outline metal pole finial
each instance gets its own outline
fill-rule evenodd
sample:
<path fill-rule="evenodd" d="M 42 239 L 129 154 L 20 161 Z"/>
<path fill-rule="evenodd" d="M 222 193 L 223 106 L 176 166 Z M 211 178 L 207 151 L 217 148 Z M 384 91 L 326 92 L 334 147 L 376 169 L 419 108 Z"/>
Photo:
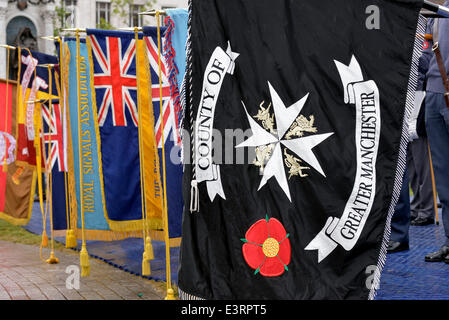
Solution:
<path fill-rule="evenodd" d="M 43 36 L 39 38 L 42 38 L 40 39 L 51 41 L 57 41 L 61 38 L 57 36 Z"/>
<path fill-rule="evenodd" d="M 130 31 L 134 32 L 136 31 L 140 32 L 144 30 L 143 29 L 142 27 L 122 27 L 124 28 L 120 28 L 117 30 L 126 31 Z"/>
<path fill-rule="evenodd" d="M 86 29 L 84 28 L 64 28 L 66 29 L 62 29 L 62 31 L 67 32 L 72 32 L 85 33 L 86 31 Z"/>
<path fill-rule="evenodd" d="M 138 15 L 145 15 L 156 16 L 157 12 L 158 13 L 161 15 L 166 15 L 166 11 L 164 10 L 158 10 L 155 9 L 151 10 L 143 12 L 138 13 Z"/>
<path fill-rule="evenodd" d="M 0 48 L 1 47 L 8 49 L 15 50 L 16 48 L 16 47 L 4 44 L 0 44 Z"/>

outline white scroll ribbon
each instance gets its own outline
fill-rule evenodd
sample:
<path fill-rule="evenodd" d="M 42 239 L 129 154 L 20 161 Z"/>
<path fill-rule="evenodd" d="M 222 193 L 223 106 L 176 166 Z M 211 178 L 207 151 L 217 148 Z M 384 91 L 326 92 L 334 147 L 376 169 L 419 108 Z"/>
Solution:
<path fill-rule="evenodd" d="M 197 183 L 206 181 L 207 188 L 209 197 L 212 202 L 218 194 L 222 199 L 226 199 L 221 180 L 220 166 L 213 163 L 212 155 L 213 147 L 213 125 L 217 101 L 219 96 L 224 79 L 227 74 L 233 74 L 235 67 L 235 61 L 239 55 L 231 50 L 229 42 L 226 53 L 222 48 L 218 47 L 215 49 L 210 59 L 204 74 L 202 93 L 197 115 L 195 129 L 195 151 L 196 161 L 195 165 L 196 171 L 196 179 Z"/>
<path fill-rule="evenodd" d="M 34 79 L 30 90 L 28 98 L 26 98 L 26 95 L 29 84 L 36 68 L 38 64 L 38 60 L 34 58 L 30 55 L 26 56 L 21 56 L 21 62 L 27 66 L 23 74 L 21 85 L 22 91 L 22 99 L 25 103 L 26 100 L 30 101 L 34 101 L 40 88 L 47 89 L 48 87 L 47 83 L 41 78 L 37 76 Z M 34 103 L 27 103 L 26 108 L 26 130 L 27 136 L 29 141 L 34 141 L 35 136 L 34 125 Z M 23 149 L 22 154 L 28 154 L 28 150 Z"/>
<path fill-rule="evenodd" d="M 0 159 L 4 159 L 6 156 L 6 162 L 8 165 L 14 162 L 15 160 L 14 153 L 16 146 L 16 141 L 14 137 L 8 133 L 6 132 L 0 132 Z M 6 146 L 9 141 L 9 147 Z"/>
<path fill-rule="evenodd" d="M 324 227 L 304 250 L 318 250 L 318 263 L 322 261 L 340 245 L 347 251 L 352 250 L 359 239 L 372 208 L 376 191 L 376 163 L 379 145 L 381 124 L 379 91 L 375 82 L 371 80 L 365 81 L 359 64 L 353 55 L 349 67 L 335 60 L 335 62 L 341 78 L 344 90 L 344 99 L 346 104 L 354 104 L 356 108 L 356 125 L 355 140 L 357 163 L 356 175 L 353 189 L 340 218 L 329 217 Z"/>

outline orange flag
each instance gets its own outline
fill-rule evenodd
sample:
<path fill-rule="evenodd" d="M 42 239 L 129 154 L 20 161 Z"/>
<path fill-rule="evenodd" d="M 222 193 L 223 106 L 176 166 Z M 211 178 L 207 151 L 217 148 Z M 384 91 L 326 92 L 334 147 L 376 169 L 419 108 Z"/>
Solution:
<path fill-rule="evenodd" d="M 33 202 L 36 176 L 34 168 L 25 167 L 18 165 L 15 161 L 14 155 L 16 130 L 17 92 L 17 83 L 10 80 L 8 86 L 5 80 L 0 79 L 0 159 L 1 163 L 7 162 L 6 171 L 0 170 L 0 218 L 17 225 L 26 225 L 30 219 Z"/>

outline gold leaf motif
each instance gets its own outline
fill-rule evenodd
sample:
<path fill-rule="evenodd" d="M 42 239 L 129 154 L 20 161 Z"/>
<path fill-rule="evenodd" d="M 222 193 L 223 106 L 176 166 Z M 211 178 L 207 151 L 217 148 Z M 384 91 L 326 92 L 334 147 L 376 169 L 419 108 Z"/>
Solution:
<path fill-rule="evenodd" d="M 256 158 L 253 162 L 254 165 L 260 167 L 260 174 L 263 175 L 263 172 L 266 164 L 269 160 L 271 157 L 274 148 L 274 144 L 269 144 L 269 145 L 257 147 L 255 150 L 256 154 Z"/>
<path fill-rule="evenodd" d="M 307 119 L 304 115 L 300 115 L 295 121 L 292 126 L 292 127 L 286 135 L 285 138 L 288 140 L 292 139 L 292 137 L 301 137 L 303 136 L 305 132 L 310 133 L 317 133 L 317 128 L 313 126 L 315 120 L 313 115 L 310 116 L 310 119 Z"/>
<path fill-rule="evenodd" d="M 274 114 L 272 115 L 270 114 L 271 102 L 267 108 L 264 108 L 263 106 L 265 102 L 264 100 L 260 105 L 260 108 L 257 115 L 253 117 L 262 122 L 262 126 L 265 127 L 263 128 L 273 134 L 276 134 L 276 130 L 274 128 Z"/>
<path fill-rule="evenodd" d="M 289 140 L 295 137 L 300 137 L 304 136 L 304 133 L 317 133 L 317 129 L 314 125 L 315 120 L 313 115 L 311 115 L 308 120 L 304 115 L 299 115 L 288 132 L 285 136 L 285 139 Z M 304 173 L 305 170 L 310 170 L 310 167 L 304 166 L 301 165 L 301 160 L 288 153 L 286 148 L 284 151 L 285 159 L 284 158 L 285 164 L 289 170 L 289 179 L 295 176 L 298 176 L 304 178 L 308 176 L 308 174 Z M 265 100 L 260 104 L 258 113 L 254 117 L 256 120 L 261 121 L 263 128 L 273 134 L 278 134 L 275 128 L 274 114 L 270 114 L 270 110 L 272 105 L 271 103 L 264 109 Z M 268 144 L 270 145 L 260 146 L 255 149 L 256 158 L 253 162 L 254 165 L 259 167 L 260 173 L 262 176 L 267 163 L 270 159 L 275 146 L 275 144 Z"/>
<path fill-rule="evenodd" d="M 285 160 L 285 164 L 289 170 L 289 175 L 290 173 L 289 179 L 294 176 L 299 176 L 303 178 L 308 176 L 308 174 L 303 173 L 303 170 L 310 170 L 310 167 L 301 166 L 301 160 L 291 155 L 287 152 L 287 149 L 284 150 Z"/>

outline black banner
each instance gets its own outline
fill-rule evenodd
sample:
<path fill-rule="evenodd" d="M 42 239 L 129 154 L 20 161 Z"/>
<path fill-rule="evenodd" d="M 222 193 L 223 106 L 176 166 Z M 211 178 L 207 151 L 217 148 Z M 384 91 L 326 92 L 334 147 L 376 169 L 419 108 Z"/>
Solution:
<path fill-rule="evenodd" d="M 226 1 L 192 0 L 190 4 L 188 75 L 186 79 L 186 107 L 184 127 L 189 130 L 193 146 L 191 165 L 185 158 L 184 197 L 199 202 L 184 213 L 179 284 L 181 299 L 361 299 L 374 298 L 384 263 L 391 219 L 401 186 L 407 140 L 404 118 L 410 113 L 413 104 L 420 44 L 414 35 L 424 26 L 418 15 L 423 1 L 387 0 L 301 1 L 287 0 L 273 1 L 230 0 Z M 247 153 L 242 164 L 238 160 L 237 152 Z"/>

